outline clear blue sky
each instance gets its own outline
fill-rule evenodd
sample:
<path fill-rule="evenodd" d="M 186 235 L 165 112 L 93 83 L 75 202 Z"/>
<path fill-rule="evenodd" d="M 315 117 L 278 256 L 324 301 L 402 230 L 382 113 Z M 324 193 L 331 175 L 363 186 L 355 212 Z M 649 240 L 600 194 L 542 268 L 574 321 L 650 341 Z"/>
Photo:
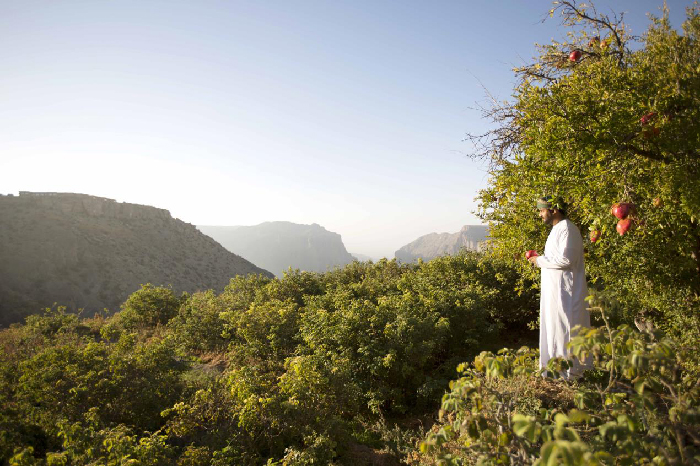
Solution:
<path fill-rule="evenodd" d="M 564 34 L 556 18 L 542 23 L 552 3 L 545 0 L 449 1 L 306 0 L 251 1 L 37 1 L 0 1 L 0 193 L 16 193 L 20 190 L 79 192 L 168 209 L 174 217 L 199 225 L 248 225 L 277 220 L 319 224 L 342 235 L 349 252 L 391 257 L 396 249 L 428 232 L 456 232 L 463 225 L 476 223 L 474 196 L 488 183 L 485 168 L 462 155 L 471 150 L 463 135 L 488 128 L 475 106 L 489 103 L 482 85 L 502 101 L 509 98 L 515 80 L 511 69 L 534 56 L 534 42 L 545 43 Z M 599 12 L 624 12 L 633 33 L 641 34 L 647 27 L 646 12 L 658 13 L 662 0 L 596 1 Z M 668 1 L 673 25 L 679 27 L 690 1 Z"/>

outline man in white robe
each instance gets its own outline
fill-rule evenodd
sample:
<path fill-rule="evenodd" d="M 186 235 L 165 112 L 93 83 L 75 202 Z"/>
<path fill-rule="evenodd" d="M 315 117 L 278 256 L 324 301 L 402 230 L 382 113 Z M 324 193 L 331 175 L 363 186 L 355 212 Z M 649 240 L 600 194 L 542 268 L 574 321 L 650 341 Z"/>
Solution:
<path fill-rule="evenodd" d="M 541 268 L 540 337 L 540 367 L 544 368 L 550 359 L 556 357 L 569 357 L 567 345 L 570 340 L 572 329 L 578 325 L 590 328 L 590 316 L 585 304 L 587 292 L 583 251 L 583 241 L 579 230 L 566 216 L 566 207 L 562 200 L 554 200 L 548 196 L 537 201 L 539 215 L 545 224 L 553 226 L 546 242 L 544 255 L 532 257 L 528 261 Z M 581 375 L 584 367 L 575 359 L 574 365 L 566 377 Z"/>

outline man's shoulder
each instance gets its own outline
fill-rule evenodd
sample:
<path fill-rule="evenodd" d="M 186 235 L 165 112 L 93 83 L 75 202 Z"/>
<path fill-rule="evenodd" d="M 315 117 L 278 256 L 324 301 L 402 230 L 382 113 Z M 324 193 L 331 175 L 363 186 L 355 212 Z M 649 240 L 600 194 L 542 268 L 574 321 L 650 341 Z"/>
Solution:
<path fill-rule="evenodd" d="M 564 220 L 566 221 L 567 229 L 577 231 L 578 233 L 579 229 L 578 226 L 573 222 L 567 218 Z"/>
<path fill-rule="evenodd" d="M 559 233 L 564 232 L 569 230 L 572 224 L 573 223 L 567 219 L 569 218 L 565 218 L 557 222 L 557 224 L 553 226 L 552 230 L 557 232 Z"/>
<path fill-rule="evenodd" d="M 570 221 L 567 217 L 559 222 L 553 228 L 552 232 L 561 235 L 567 235 L 571 234 L 576 233 L 580 235 L 580 231 L 576 224 Z"/>
<path fill-rule="evenodd" d="M 577 238 L 582 238 L 581 232 L 576 224 L 567 218 L 562 223 L 562 230 L 560 230 L 560 234 Z"/>

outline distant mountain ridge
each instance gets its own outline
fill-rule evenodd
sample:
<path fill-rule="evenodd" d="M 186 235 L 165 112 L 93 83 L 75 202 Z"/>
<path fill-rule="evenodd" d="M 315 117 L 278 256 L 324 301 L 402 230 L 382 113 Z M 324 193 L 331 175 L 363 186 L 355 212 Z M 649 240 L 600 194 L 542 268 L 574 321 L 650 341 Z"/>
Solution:
<path fill-rule="evenodd" d="M 104 308 L 116 311 L 124 300 L 144 283 L 171 286 L 176 292 L 212 289 L 222 290 L 232 277 L 239 274 L 272 274 L 231 253 L 192 225 L 171 217 L 167 210 L 82 194 L 20 192 L 20 196 L 0 196 L 0 324 L 7 325 L 30 313 L 36 313 L 55 302 L 72 310 L 84 308 L 89 315 Z"/>
<path fill-rule="evenodd" d="M 432 233 L 422 236 L 410 243 L 402 247 L 395 252 L 395 257 L 402 262 L 411 262 L 420 258 L 424 260 L 429 260 L 442 255 L 453 255 L 459 253 L 461 249 L 466 249 L 474 251 L 481 251 L 488 236 L 488 226 L 482 225 L 465 225 L 458 233 Z"/>
<path fill-rule="evenodd" d="M 240 255 L 250 261 L 272 272 L 279 277 L 290 268 L 314 272 L 324 272 L 337 266 L 343 266 L 352 262 L 354 258 L 346 249 L 339 234 L 329 231 L 317 224 L 306 225 L 283 221 L 274 221 L 252 226 L 196 226 L 204 233 L 212 237 L 230 251 Z"/>
<path fill-rule="evenodd" d="M 356 259 L 361 262 L 372 261 L 374 262 L 374 259 L 370 256 L 358 253 L 350 253 L 354 259 Z"/>

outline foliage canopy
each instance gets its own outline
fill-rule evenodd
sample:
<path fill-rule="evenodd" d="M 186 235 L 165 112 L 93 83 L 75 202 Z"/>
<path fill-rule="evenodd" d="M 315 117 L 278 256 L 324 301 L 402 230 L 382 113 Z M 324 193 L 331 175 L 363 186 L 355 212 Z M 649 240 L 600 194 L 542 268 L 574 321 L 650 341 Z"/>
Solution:
<path fill-rule="evenodd" d="M 600 232 L 600 239 L 587 245 L 586 258 L 589 281 L 595 288 L 613 291 L 624 305 L 622 314 L 612 316 L 618 322 L 629 322 L 640 312 L 689 346 L 700 339 L 700 133 L 700 17 L 697 4 L 687 9 L 687 19 L 679 32 L 671 27 L 666 9 L 662 18 L 651 17 L 651 26 L 641 38 L 633 37 L 622 22 L 596 13 L 594 7 L 563 0 L 556 3 L 550 14 L 561 14 L 569 39 L 538 47 L 539 55 L 532 64 L 515 70 L 519 79 L 512 102 L 496 105 L 486 113 L 497 125 L 489 134 L 471 137 L 482 149 L 475 154 L 490 161 L 491 180 L 488 187 L 479 193 L 480 216 L 491 225 L 494 253 L 506 258 L 514 251 L 542 248 L 547 232 L 535 214 L 534 200 L 547 194 L 563 197 L 570 205 L 569 217 L 580 226 L 586 239 L 589 232 Z M 617 218 L 610 214 L 614 203 L 632 203 L 636 207 L 630 217 L 634 228 L 623 236 L 616 233 Z M 579 59 L 570 58 L 573 51 L 580 51 Z M 522 272 L 532 274 L 536 271 L 524 267 Z"/>

